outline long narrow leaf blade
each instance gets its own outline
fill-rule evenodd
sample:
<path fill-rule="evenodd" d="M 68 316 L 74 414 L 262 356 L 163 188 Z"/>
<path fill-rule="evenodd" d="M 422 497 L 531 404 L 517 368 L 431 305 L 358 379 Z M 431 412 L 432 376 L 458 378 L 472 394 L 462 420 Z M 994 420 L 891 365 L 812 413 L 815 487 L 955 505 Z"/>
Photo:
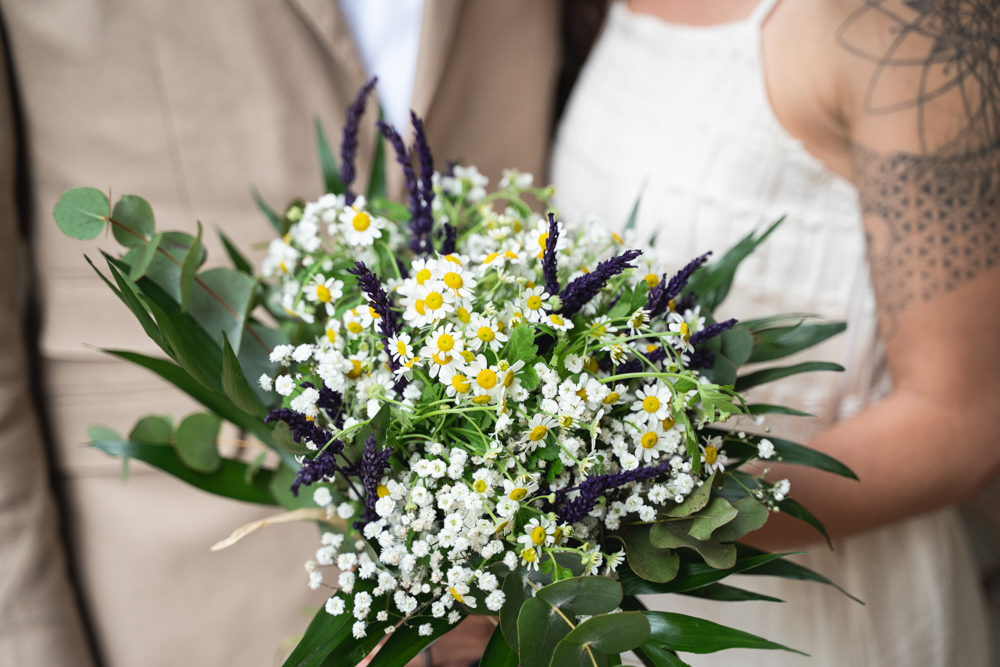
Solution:
<path fill-rule="evenodd" d="M 738 378 L 735 385 L 735 390 L 740 393 L 752 387 L 771 382 L 794 375 L 807 372 L 826 371 L 842 372 L 844 368 L 838 364 L 829 362 L 806 362 L 792 366 L 772 368 L 759 371 Z"/>

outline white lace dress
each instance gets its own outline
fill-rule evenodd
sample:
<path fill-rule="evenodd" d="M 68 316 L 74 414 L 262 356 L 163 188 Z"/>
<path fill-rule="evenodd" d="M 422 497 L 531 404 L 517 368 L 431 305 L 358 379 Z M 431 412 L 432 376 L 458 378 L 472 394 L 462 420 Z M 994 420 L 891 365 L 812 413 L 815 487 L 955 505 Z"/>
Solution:
<path fill-rule="evenodd" d="M 614 4 L 603 32 L 577 84 L 556 137 L 552 172 L 560 211 L 570 224 L 592 214 L 620 230 L 644 182 L 646 186 L 635 230 L 642 242 L 654 237 L 657 255 L 671 271 L 708 250 L 723 252 L 751 231 L 787 214 L 787 220 L 740 269 L 720 317 L 750 318 L 789 312 L 811 313 L 848 322 L 848 332 L 804 353 L 801 358 L 839 362 L 847 372 L 802 374 L 753 393 L 754 402 L 784 403 L 820 416 L 768 420 L 776 434 L 803 442 L 831 422 L 848 417 L 885 394 L 889 384 L 876 328 L 874 299 L 867 274 L 857 193 L 853 185 L 830 171 L 783 128 L 772 111 L 763 78 L 759 28 L 776 0 L 765 0 L 747 20 L 708 27 L 676 26 Z M 729 651 L 707 656 L 683 656 L 691 665 L 743 665 L 970 667 L 989 664 L 986 614 L 974 564 L 955 510 L 945 509 L 839 541 L 833 553 L 819 542 L 800 561 L 829 577 L 868 603 L 862 607 L 834 590 L 817 584 L 761 577 L 741 577 L 738 584 L 788 601 L 784 604 L 761 602 L 720 603 L 664 595 L 647 601 L 654 607 L 704 616 L 810 653 L 811 658 L 775 651 Z"/>

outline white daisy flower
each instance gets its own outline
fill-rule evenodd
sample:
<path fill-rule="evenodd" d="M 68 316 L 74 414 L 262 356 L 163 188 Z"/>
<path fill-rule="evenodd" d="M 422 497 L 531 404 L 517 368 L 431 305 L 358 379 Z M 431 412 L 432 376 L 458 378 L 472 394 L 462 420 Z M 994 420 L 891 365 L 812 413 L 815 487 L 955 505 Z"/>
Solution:
<path fill-rule="evenodd" d="M 649 462 L 660 457 L 661 453 L 666 454 L 672 454 L 675 450 L 675 442 L 665 437 L 661 422 L 655 418 L 640 427 L 633 437 L 636 446 L 634 454 L 637 459 L 643 462 Z"/>
<path fill-rule="evenodd" d="M 546 318 L 545 307 L 549 296 L 545 291 L 544 286 L 538 286 L 531 288 L 526 288 L 521 294 L 518 301 L 524 316 L 529 322 L 541 322 Z"/>
<path fill-rule="evenodd" d="M 671 399 L 671 391 L 661 383 L 657 382 L 639 389 L 636 393 L 636 399 L 631 406 L 632 411 L 653 415 L 658 419 L 662 420 L 671 415 L 670 403 Z"/>
<path fill-rule="evenodd" d="M 557 424 L 556 420 L 550 416 L 540 413 L 535 413 L 528 422 L 526 429 L 521 439 L 522 445 L 528 453 L 533 452 L 535 448 L 543 444 L 546 437 L 551 429 L 555 428 Z"/>
<path fill-rule="evenodd" d="M 526 244 L 530 252 L 536 252 L 536 259 L 542 259 L 545 250 L 549 235 L 549 222 L 546 220 L 539 220 L 534 229 L 530 230 L 528 235 L 530 239 Z M 564 250 L 567 246 L 568 241 L 563 224 L 559 221 L 557 228 L 559 232 L 559 236 L 556 245 L 556 252 Z"/>
<path fill-rule="evenodd" d="M 468 347 L 472 350 L 477 351 L 482 347 L 487 347 L 495 352 L 499 351 L 508 340 L 507 335 L 502 332 L 499 322 L 496 317 L 475 314 L 470 321 L 467 330 L 470 336 Z"/>
<path fill-rule="evenodd" d="M 321 273 L 314 275 L 305 288 L 305 296 L 308 301 L 325 305 L 326 314 L 332 317 L 334 313 L 334 302 L 343 296 L 343 282 L 332 277 L 328 279 Z"/>
<path fill-rule="evenodd" d="M 369 308 L 365 303 L 357 307 L 347 310 L 343 316 L 344 326 L 350 338 L 358 338 L 364 331 L 374 320 L 369 312 Z"/>
<path fill-rule="evenodd" d="M 407 333 L 399 333 L 387 339 L 388 349 L 393 358 L 397 360 L 402 364 L 410 360 L 414 357 L 414 349 L 411 343 L 411 336 Z"/>
<path fill-rule="evenodd" d="M 574 324 L 571 320 L 563 318 L 562 316 L 556 313 L 551 313 L 544 316 L 541 321 L 545 324 L 559 331 L 567 331 L 574 328 Z"/>
<path fill-rule="evenodd" d="M 454 324 L 450 322 L 437 328 L 427 337 L 426 341 L 427 345 L 433 353 L 442 353 L 460 356 L 464 348 L 464 339 L 461 331 L 454 328 Z"/>
<path fill-rule="evenodd" d="M 438 263 L 435 277 L 444 283 L 447 288 L 453 291 L 455 296 L 469 298 L 473 296 L 473 291 L 477 284 L 477 280 L 470 271 L 464 269 L 462 263 L 450 261 L 446 260 Z"/>
<path fill-rule="evenodd" d="M 363 210 L 366 202 L 364 196 L 358 196 L 352 205 L 344 209 L 339 215 L 340 231 L 345 241 L 352 246 L 369 246 L 373 244 L 375 239 L 382 237 L 382 230 L 385 226 L 386 221 Z"/>

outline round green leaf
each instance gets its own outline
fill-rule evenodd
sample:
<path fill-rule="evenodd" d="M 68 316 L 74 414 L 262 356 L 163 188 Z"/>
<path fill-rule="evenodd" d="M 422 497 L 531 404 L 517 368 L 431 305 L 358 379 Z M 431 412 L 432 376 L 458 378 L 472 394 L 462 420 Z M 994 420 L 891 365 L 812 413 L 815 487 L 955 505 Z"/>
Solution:
<path fill-rule="evenodd" d="M 109 203 L 105 194 L 94 188 L 75 188 L 65 192 L 56 205 L 53 212 L 56 223 L 65 234 L 73 238 L 81 240 L 88 240 L 96 238 L 102 231 L 109 215 Z"/>
<path fill-rule="evenodd" d="M 211 473 L 217 471 L 223 464 L 217 448 L 216 440 L 221 428 L 221 421 L 217 416 L 207 413 L 196 413 L 185 418 L 181 423 L 178 429 L 175 440 L 175 447 L 178 455 L 184 464 L 193 470 L 204 473 Z"/>
<path fill-rule="evenodd" d="M 579 644 L 586 644 L 603 653 L 608 654 L 622 653 L 642 645 L 650 637 L 650 623 L 641 612 L 623 612 L 612 614 L 605 614 L 592 617 L 579 625 L 567 635 L 564 641 Z"/>
<path fill-rule="evenodd" d="M 548 667 L 557 645 L 572 630 L 564 610 L 562 613 L 547 602 L 537 597 L 526 599 L 522 606 L 517 620 L 519 651 L 520 660 L 523 667 Z"/>
<path fill-rule="evenodd" d="M 150 415 L 139 420 L 133 428 L 129 436 L 129 440 L 149 444 L 161 444 L 166 445 L 170 444 L 172 432 L 172 425 L 169 419 L 160 416 Z"/>
<path fill-rule="evenodd" d="M 135 195 L 125 195 L 116 203 L 112 216 L 112 231 L 117 241 L 127 247 L 145 247 L 147 243 L 153 236 L 155 229 L 155 221 L 152 209 L 146 200 Z"/>
<path fill-rule="evenodd" d="M 559 607 L 565 615 L 592 615 L 610 612 L 620 604 L 623 596 L 621 587 L 619 583 L 607 577 L 597 576 L 586 576 L 567 579 L 542 587 L 535 595 L 553 606 Z"/>

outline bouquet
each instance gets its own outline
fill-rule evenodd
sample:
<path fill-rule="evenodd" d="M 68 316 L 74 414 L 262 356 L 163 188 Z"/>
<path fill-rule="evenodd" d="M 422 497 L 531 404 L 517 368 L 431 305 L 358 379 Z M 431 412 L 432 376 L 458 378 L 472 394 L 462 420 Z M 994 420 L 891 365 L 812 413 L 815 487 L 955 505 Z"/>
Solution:
<path fill-rule="evenodd" d="M 312 203 L 295 202 L 280 214 L 254 195 L 277 232 L 257 275 L 227 236 L 221 238 L 235 268 L 203 269 L 202 233 L 157 232 L 150 205 L 130 194 L 114 204 L 99 190 L 78 187 L 65 193 L 53 212 L 61 230 L 78 239 L 94 238 L 108 226 L 126 252 L 104 255 L 109 276 L 101 274 L 168 358 L 106 350 L 156 373 L 207 408 L 174 425 L 167 416 L 143 416 L 126 438 L 103 426 L 90 429 L 91 445 L 117 457 L 140 459 L 211 493 L 288 510 L 238 530 L 222 547 L 273 521 L 308 520 L 319 525 L 318 551 L 306 564 L 309 587 L 330 592 L 285 665 L 355 665 L 381 645 L 372 667 L 400 667 L 470 613 L 500 617 L 481 664 L 535 667 L 620 664 L 620 654 L 632 650 L 649 666 L 684 665 L 677 652 L 704 653 L 735 647 L 793 650 L 746 633 L 682 614 L 647 611 L 637 594 L 675 593 L 719 600 L 773 600 L 720 582 L 735 572 L 833 583 L 798 564 L 737 542 L 779 510 L 824 529 L 789 493 L 789 482 L 768 479 L 771 462 L 811 466 L 849 477 L 852 472 L 830 457 L 791 442 L 725 425 L 743 419 L 758 426 L 768 413 L 803 414 L 780 406 L 746 404 L 742 391 L 799 372 L 842 369 L 831 363 L 807 363 L 737 375 L 743 364 L 777 360 L 841 332 L 845 325 L 781 315 L 751 322 L 716 321 L 712 314 L 726 296 L 737 267 L 778 225 L 744 239 L 714 264 L 704 254 L 672 274 L 648 252 L 629 248 L 638 201 L 623 238 L 594 224 L 568 229 L 551 204 L 553 189 L 533 187 L 532 176 L 509 170 L 492 193 L 476 167 L 453 164 L 438 174 L 419 118 L 413 115 L 413 146 L 382 121 L 373 174 L 366 194 L 353 192 L 358 124 L 374 82 L 368 84 L 348 111 L 339 167 L 317 123 L 318 146 L 327 193 Z M 221 457 L 216 439 L 225 420 L 278 454 L 265 466 L 267 448 L 252 462 Z M 407 206 L 385 197 L 385 143 L 391 146 L 406 178 Z"/>

